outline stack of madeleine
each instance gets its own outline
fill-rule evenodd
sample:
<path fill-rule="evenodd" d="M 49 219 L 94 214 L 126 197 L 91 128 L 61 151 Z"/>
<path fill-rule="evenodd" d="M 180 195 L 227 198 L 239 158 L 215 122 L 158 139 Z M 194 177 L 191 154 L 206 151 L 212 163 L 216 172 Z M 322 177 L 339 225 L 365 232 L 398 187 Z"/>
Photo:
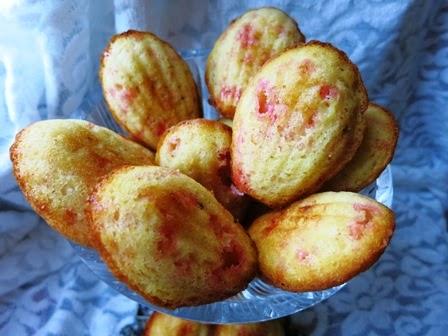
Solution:
<path fill-rule="evenodd" d="M 398 137 L 397 124 L 392 114 L 382 107 L 370 102 L 359 71 L 344 52 L 327 43 L 316 41 L 307 42 L 293 18 L 276 8 L 261 8 L 250 11 L 233 21 L 217 40 L 208 58 L 205 74 L 210 102 L 225 119 L 219 121 L 202 119 L 200 91 L 187 64 L 171 45 L 149 32 L 129 31 L 112 37 L 101 58 L 100 76 L 104 97 L 112 116 L 129 135 L 125 138 L 110 130 L 82 120 L 50 120 L 34 123 L 18 133 L 10 151 L 15 175 L 21 189 L 34 210 L 53 228 L 72 241 L 97 250 L 114 275 L 153 304 L 170 308 L 206 304 L 230 297 L 245 289 L 256 275 L 274 286 L 296 292 L 321 290 L 344 283 L 371 266 L 383 253 L 394 231 L 394 214 L 387 207 L 357 192 L 374 182 L 392 158 Z M 283 335 L 276 325 L 268 335 Z M 154 317 L 148 330 L 159 329 Z M 202 335 L 200 326 L 194 326 L 195 335 Z M 217 328 L 216 335 L 232 334 Z M 148 331 L 148 335 L 163 335 L 158 332 Z"/>

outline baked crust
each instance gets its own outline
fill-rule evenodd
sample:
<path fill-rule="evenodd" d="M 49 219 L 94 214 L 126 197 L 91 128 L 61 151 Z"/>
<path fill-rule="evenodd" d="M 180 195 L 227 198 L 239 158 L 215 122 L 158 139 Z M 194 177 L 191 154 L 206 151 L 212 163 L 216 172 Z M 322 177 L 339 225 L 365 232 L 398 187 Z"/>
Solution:
<path fill-rule="evenodd" d="M 99 75 L 104 97 L 107 105 L 115 120 L 135 139 L 149 147 L 155 149 L 159 139 L 166 129 L 180 121 L 200 117 L 202 111 L 199 92 L 188 65 L 174 49 L 171 45 L 151 33 L 129 30 L 129 31 L 113 36 L 101 56 Z"/>
<path fill-rule="evenodd" d="M 215 120 L 198 119 L 194 119 L 179 123 L 167 130 L 160 140 L 157 148 L 156 161 L 160 166 L 178 170 L 194 179 L 211 191 L 219 202 L 239 221 L 243 218 L 248 201 L 248 197 L 239 191 L 233 184 L 230 175 L 230 150 L 232 134 L 231 128 Z"/>
<path fill-rule="evenodd" d="M 301 197 L 311 194 L 320 188 L 325 181 L 337 174 L 354 155 L 362 140 L 365 125 L 364 112 L 368 103 L 367 93 L 357 68 L 342 51 L 329 44 L 316 41 L 312 41 L 306 44 L 290 50 L 267 62 L 252 80 L 239 101 L 233 121 L 232 158 L 232 179 L 239 190 L 272 207 L 282 207 Z"/>
<path fill-rule="evenodd" d="M 381 173 L 393 157 L 397 143 L 399 134 L 398 124 L 393 114 L 382 106 L 372 103 L 370 103 L 365 113 L 366 125 L 367 125 L 363 140 L 352 160 L 335 176 L 324 184 L 321 190 L 344 191 L 349 191 L 358 192 L 376 180 Z"/>
<path fill-rule="evenodd" d="M 210 104 L 214 106 L 220 114 L 228 118 L 233 118 L 239 98 L 250 80 L 267 60 L 305 41 L 303 34 L 299 30 L 297 22 L 281 10 L 271 7 L 264 7 L 249 11 L 232 21 L 216 42 L 207 60 L 205 79 L 210 95 L 209 100 Z"/>
<path fill-rule="evenodd" d="M 114 275 L 153 304 L 170 308 L 199 305 L 221 300 L 237 293 L 244 289 L 255 275 L 257 262 L 256 252 L 253 244 L 241 226 L 233 220 L 231 214 L 220 205 L 209 191 L 189 177 L 173 170 L 155 166 L 127 167 L 116 170 L 101 181 L 89 199 L 88 207 L 95 247 Z"/>
<path fill-rule="evenodd" d="M 346 192 L 327 192 L 314 195 L 291 205 L 286 209 L 272 212 L 257 219 L 249 229 L 249 234 L 256 244 L 259 255 L 259 266 L 262 277 L 275 286 L 290 291 L 301 292 L 322 290 L 342 284 L 366 270 L 376 262 L 390 242 L 395 226 L 394 213 L 386 207 L 367 197 L 358 194 Z"/>
<path fill-rule="evenodd" d="M 149 319 L 146 325 L 142 336 L 213 336 L 213 326 L 200 323 L 188 320 L 181 319 L 170 315 L 164 314 L 158 312 L 154 312 Z"/>
<path fill-rule="evenodd" d="M 272 321 L 258 323 L 244 324 L 237 324 L 217 325 L 213 336 L 284 336 L 285 334 L 282 326 L 279 320 L 270 320 Z"/>
<path fill-rule="evenodd" d="M 84 212 L 85 208 L 85 201 L 97 181 L 105 174 L 114 169 L 124 165 L 140 165 L 153 164 L 154 154 L 147 149 L 133 142 L 110 130 L 82 120 L 55 120 L 38 121 L 18 133 L 10 149 L 10 156 L 13 166 L 13 171 L 20 188 L 33 209 L 53 228 L 66 237 L 84 246 L 91 246 L 89 239 L 89 231 Z"/>

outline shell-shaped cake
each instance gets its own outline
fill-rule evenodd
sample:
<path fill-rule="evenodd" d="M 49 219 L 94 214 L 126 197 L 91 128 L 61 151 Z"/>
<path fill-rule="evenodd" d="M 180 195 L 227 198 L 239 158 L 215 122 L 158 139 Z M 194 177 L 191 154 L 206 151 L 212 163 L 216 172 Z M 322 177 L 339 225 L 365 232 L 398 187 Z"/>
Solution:
<path fill-rule="evenodd" d="M 211 326 L 188 320 L 181 319 L 170 315 L 164 314 L 158 312 L 154 312 L 148 321 L 146 325 L 142 336 L 211 336 Z"/>
<path fill-rule="evenodd" d="M 239 190 L 272 207 L 280 207 L 319 189 L 324 182 L 339 172 L 354 155 L 362 140 L 365 125 L 364 112 L 368 103 L 367 94 L 358 70 L 344 53 L 329 44 L 314 41 L 287 51 L 265 64 L 259 72 L 253 77 L 238 103 L 233 123 L 232 154 L 232 179 Z"/>
<path fill-rule="evenodd" d="M 191 72 L 187 64 L 167 42 L 163 41 L 151 33 L 131 30 L 113 37 L 103 53 L 100 68 L 100 78 L 105 100 L 112 114 L 118 123 L 124 128 L 137 140 L 155 150 L 160 137 L 167 128 L 183 120 L 201 117 L 201 107 L 198 91 Z"/>
<path fill-rule="evenodd" d="M 388 245 L 395 227 L 394 215 L 391 210 L 370 198 L 352 192 L 327 192 L 314 195 L 294 203 L 285 209 L 269 213 L 255 220 L 249 230 L 249 234 L 256 244 L 259 255 L 259 267 L 263 277 L 276 286 L 286 290 L 300 292 L 321 290 L 342 284 L 368 268 L 376 262 Z"/>
<path fill-rule="evenodd" d="M 207 189 L 189 177 L 174 170 L 155 166 L 124 167 L 107 176 L 97 187 L 96 192 L 91 195 L 89 203 L 91 225 L 97 250 L 116 277 L 154 304 L 171 308 L 204 304 L 220 300 L 235 294 L 244 289 L 255 274 L 257 262 L 256 252 L 252 242 L 242 227 L 236 223 L 231 215 L 213 196 Z"/>
<path fill-rule="evenodd" d="M 305 39 L 294 20 L 281 10 L 269 7 L 249 11 L 232 22 L 217 40 L 208 58 L 206 69 L 206 81 L 209 91 L 211 104 L 225 117 L 232 118 L 234 114 L 237 103 L 249 81 L 267 60 L 276 55 L 305 41 Z"/>
<path fill-rule="evenodd" d="M 242 324 L 226 324 L 220 325 L 204 324 L 175 317 L 157 312 L 154 312 L 146 324 L 143 336 L 284 336 L 284 330 L 280 320 L 274 320 L 260 323 Z"/>
<path fill-rule="evenodd" d="M 335 176 L 324 184 L 323 189 L 335 191 L 359 191 L 370 184 L 377 178 L 392 159 L 397 144 L 399 131 L 397 122 L 393 114 L 384 108 L 376 104 L 370 103 L 365 113 L 366 127 L 362 142 L 356 153 L 350 162 Z"/>
<path fill-rule="evenodd" d="M 248 198 L 233 185 L 230 175 L 230 150 L 232 134 L 231 128 L 218 121 L 202 119 L 195 119 L 182 122 L 170 128 L 162 137 L 159 143 L 155 161 L 161 166 L 176 169 L 192 178 L 214 193 L 215 198 L 238 219 L 241 219 L 248 202 Z"/>
<path fill-rule="evenodd" d="M 114 169 L 126 165 L 142 165 L 153 164 L 154 154 L 142 146 L 127 139 L 110 130 L 82 120 L 47 120 L 34 123 L 17 134 L 15 141 L 10 150 L 15 176 L 22 191 L 34 210 L 53 228 L 71 240 L 86 246 L 92 245 L 89 239 L 89 229 L 85 215 L 85 203 L 89 194 L 100 178 Z"/>
<path fill-rule="evenodd" d="M 283 327 L 279 320 L 268 321 L 268 322 L 248 324 L 226 324 L 216 326 L 213 336 L 283 336 L 285 335 Z"/>

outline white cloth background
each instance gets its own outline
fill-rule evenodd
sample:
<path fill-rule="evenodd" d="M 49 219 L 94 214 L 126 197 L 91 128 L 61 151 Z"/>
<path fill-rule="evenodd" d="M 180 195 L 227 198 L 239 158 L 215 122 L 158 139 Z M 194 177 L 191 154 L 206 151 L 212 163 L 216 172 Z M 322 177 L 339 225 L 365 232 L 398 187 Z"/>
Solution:
<path fill-rule="evenodd" d="M 448 250 L 446 227 L 448 172 L 448 117 L 446 109 L 448 101 L 448 7 L 446 1 L 400 0 L 207 1 L 107 0 L 1 0 L 0 5 L 0 335 L 117 335 L 122 328 L 134 320 L 137 308 L 135 303 L 118 294 L 96 279 L 74 254 L 68 243 L 46 226 L 31 210 L 19 191 L 11 174 L 8 149 L 16 132 L 34 120 L 73 116 L 87 97 L 98 94 L 97 71 L 99 54 L 113 33 L 130 29 L 151 30 L 171 42 L 179 49 L 209 48 L 229 21 L 250 7 L 273 5 L 283 8 L 295 18 L 308 39 L 320 39 L 331 42 L 348 53 L 360 67 L 372 100 L 388 106 L 400 119 L 401 137 L 393 168 L 395 183 L 395 208 L 398 220 L 397 231 L 390 247 L 376 266 L 353 281 L 330 300 L 293 317 L 302 333 L 317 335 L 443 335 L 448 328 L 445 314 L 448 309 Z"/>

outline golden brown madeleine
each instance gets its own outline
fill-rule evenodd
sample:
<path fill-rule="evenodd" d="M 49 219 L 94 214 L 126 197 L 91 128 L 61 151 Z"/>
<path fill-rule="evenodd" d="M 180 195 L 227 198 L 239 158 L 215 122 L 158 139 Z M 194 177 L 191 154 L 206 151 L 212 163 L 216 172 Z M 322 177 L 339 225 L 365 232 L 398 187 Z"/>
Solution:
<path fill-rule="evenodd" d="M 294 203 L 285 209 L 269 213 L 256 220 L 249 229 L 249 234 L 256 244 L 259 255 L 259 265 L 262 276 L 274 285 L 287 290 L 299 292 L 321 290 L 342 284 L 371 266 L 380 257 L 390 240 L 395 226 L 393 212 L 386 207 L 367 197 L 349 192 L 328 192 L 313 195 L 307 199 Z"/>
<path fill-rule="evenodd" d="M 283 336 L 285 335 L 283 327 L 279 320 L 275 320 L 267 322 L 248 324 L 217 325 L 213 336 Z"/>
<path fill-rule="evenodd" d="M 110 130 L 82 120 L 47 120 L 34 123 L 17 134 L 15 141 L 10 150 L 10 154 L 16 178 L 22 191 L 34 210 L 56 230 L 71 240 L 86 246 L 90 246 L 88 224 L 85 217 L 85 202 L 90 192 L 101 177 L 115 168 L 125 165 L 138 165 L 153 164 L 153 153 L 141 146 L 124 138 Z"/>
<path fill-rule="evenodd" d="M 169 44 L 150 33 L 131 30 L 113 37 L 103 53 L 100 68 L 100 76 L 104 97 L 110 110 L 117 122 L 129 132 L 132 136 L 155 150 L 159 138 L 167 128 L 183 120 L 196 118 L 201 116 L 201 109 L 198 91 L 191 72 L 187 64 Z"/>
<path fill-rule="evenodd" d="M 182 319 L 157 312 L 154 312 L 146 324 L 143 336 L 174 336 L 178 335 L 185 336 L 284 336 L 284 330 L 282 325 L 279 320 L 275 320 L 261 323 L 222 325 L 209 325 Z"/>
<path fill-rule="evenodd" d="M 376 104 L 370 103 L 365 113 L 366 127 L 363 140 L 354 157 L 338 174 L 324 184 L 323 189 L 337 191 L 359 191 L 370 184 L 377 178 L 392 159 L 398 139 L 398 125 L 393 114 L 384 108 Z"/>
<path fill-rule="evenodd" d="M 368 103 L 367 94 L 357 67 L 350 61 L 344 53 L 329 44 L 314 41 L 290 50 L 265 64 L 250 82 L 238 103 L 233 123 L 232 156 L 232 179 L 238 189 L 272 207 L 283 206 L 300 197 L 309 194 L 318 189 L 327 180 L 339 172 L 342 168 L 353 156 L 362 141 L 364 129 L 364 113 Z"/>
<path fill-rule="evenodd" d="M 201 119 L 195 119 L 182 122 L 172 127 L 164 134 L 159 142 L 156 157 L 156 162 L 161 166 L 176 169 L 192 178 L 214 193 L 217 200 L 239 220 L 241 219 L 249 199 L 234 186 L 230 177 L 230 149 L 232 134 L 231 128 L 217 121 Z"/>
<path fill-rule="evenodd" d="M 115 275 L 133 289 L 154 304 L 171 308 L 203 304 L 220 300 L 235 294 L 244 289 L 255 274 L 257 261 L 254 245 L 242 227 L 236 223 L 231 215 L 213 196 L 207 189 L 189 177 L 171 169 L 154 166 L 128 167 L 117 170 L 102 181 L 90 198 L 90 219 L 96 246 L 101 256 Z"/>
<path fill-rule="evenodd" d="M 158 312 L 154 312 L 146 324 L 145 329 L 142 336 L 211 336 L 213 331 L 213 326 L 211 326 L 192 321 L 182 319 Z"/>
<path fill-rule="evenodd" d="M 285 13 L 278 9 L 269 7 L 249 11 L 232 22 L 216 42 L 208 58 L 206 69 L 206 81 L 210 95 L 210 101 L 222 115 L 228 118 L 232 118 L 235 112 L 235 108 L 242 93 L 251 78 L 269 58 L 297 45 L 305 40 L 295 21 Z"/>

